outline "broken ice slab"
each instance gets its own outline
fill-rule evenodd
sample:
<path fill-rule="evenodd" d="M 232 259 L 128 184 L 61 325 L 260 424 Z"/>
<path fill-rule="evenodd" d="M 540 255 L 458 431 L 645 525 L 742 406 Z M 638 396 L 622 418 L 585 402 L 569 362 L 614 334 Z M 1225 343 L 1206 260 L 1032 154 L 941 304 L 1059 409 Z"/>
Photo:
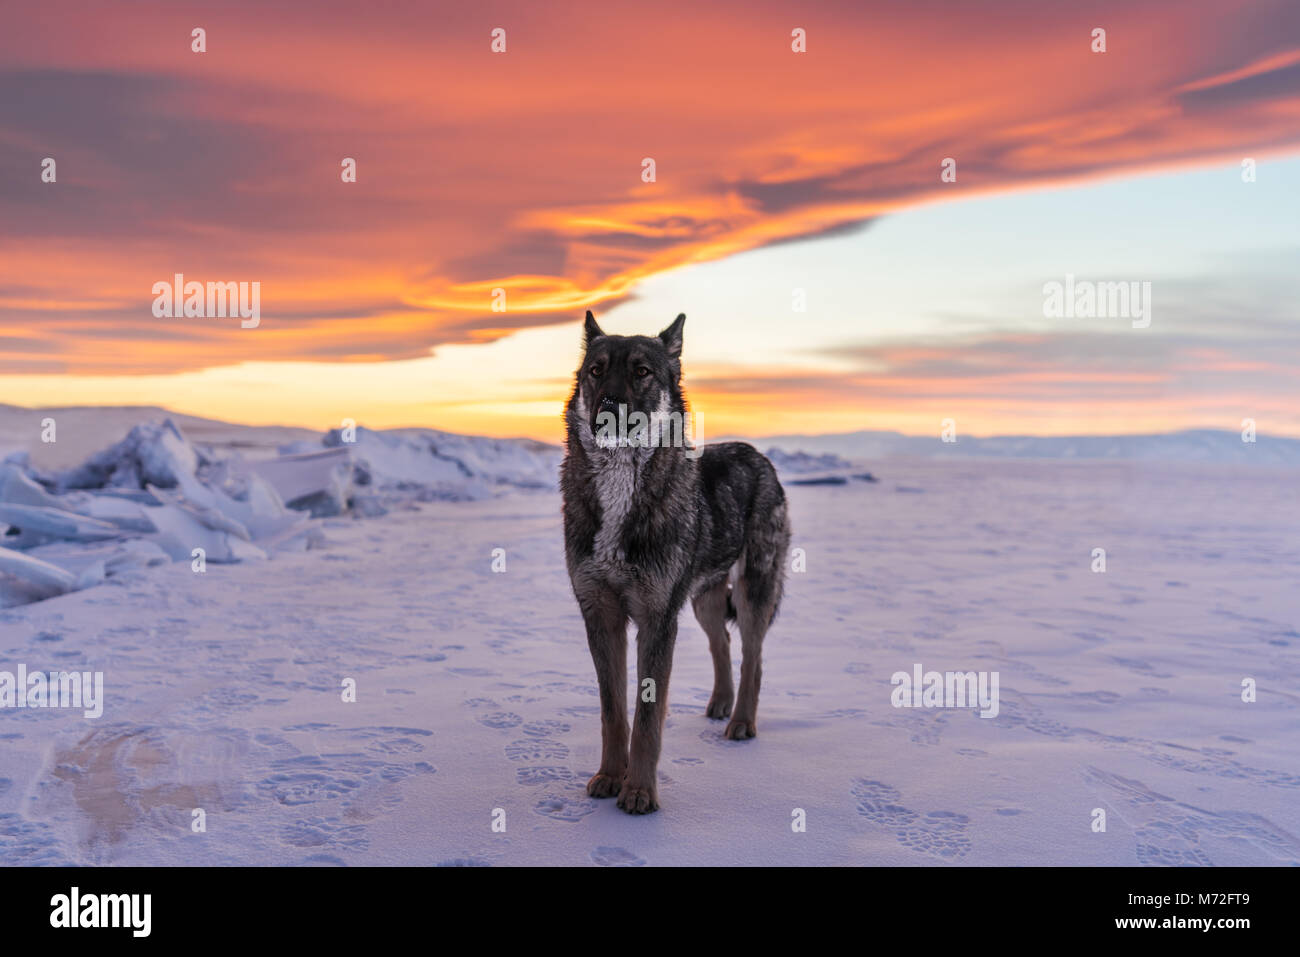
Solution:
<path fill-rule="evenodd" d="M 64 507 L 57 499 L 29 477 L 15 464 L 0 465 L 0 502 L 41 507 L 58 508 Z"/>
<path fill-rule="evenodd" d="M 30 507 L 81 516 L 107 523 L 123 531 L 152 532 L 154 528 L 139 504 L 114 495 L 95 494 L 75 492 L 60 496 L 52 495 L 15 465 L 0 465 L 0 504 Z M 5 543 L 11 546 L 32 544 L 49 539 L 49 535 L 40 533 L 35 519 L 29 516 L 29 527 L 25 528 L 17 521 L 8 523 L 26 532 L 21 543 L 13 541 Z M 152 497 L 146 499 L 152 504 Z"/>
<path fill-rule="evenodd" d="M 146 483 L 169 489 L 180 483 L 182 476 L 194 476 L 201 457 L 170 418 L 160 423 L 152 422 L 135 426 L 120 442 L 96 454 L 76 468 L 59 473 L 57 482 L 59 489 L 142 488 Z"/>
<path fill-rule="evenodd" d="M 148 533 L 156 530 L 145 509 L 137 502 L 109 495 L 96 494 L 87 501 L 76 506 L 75 511 L 109 523 L 125 531 Z M 149 504 L 153 504 L 152 496 L 149 496 Z"/>
<path fill-rule="evenodd" d="M 241 475 L 244 495 L 239 499 L 233 498 L 220 488 L 205 484 L 192 477 L 183 478 L 179 490 L 187 502 L 218 512 L 246 531 L 249 540 L 258 541 L 280 537 L 310 520 L 307 512 L 288 509 L 275 489 L 266 479 L 255 473 Z"/>
<path fill-rule="evenodd" d="M 107 499 L 124 501 L 151 506 L 158 504 L 156 499 L 149 491 L 142 489 L 105 488 L 94 490 L 92 501 L 100 502 Z M 94 514 L 93 510 L 87 509 L 88 513 Z M 97 514 L 95 517 L 104 517 Z"/>
<path fill-rule="evenodd" d="M 122 530 L 114 524 L 61 509 L 42 506 L 13 504 L 0 502 L 0 522 L 21 531 L 23 547 L 59 540 L 86 542 L 115 538 L 122 536 Z"/>
<path fill-rule="evenodd" d="M 363 475 L 368 473 L 370 482 L 378 487 L 407 486 L 424 486 L 437 491 L 435 497 L 465 499 L 491 497 L 493 486 L 511 486 L 521 488 L 555 488 L 562 452 L 557 448 L 529 440 L 471 437 L 425 429 L 408 429 L 377 432 L 359 426 L 347 442 L 339 429 L 331 430 L 322 440 L 327 447 L 350 447 Z"/>
<path fill-rule="evenodd" d="M 150 516 L 159 532 L 149 537 L 174 560 L 191 560 L 196 548 L 203 550 L 206 561 L 217 563 L 227 563 L 245 560 L 266 559 L 267 555 L 262 549 L 241 537 L 222 530 L 212 528 L 187 509 L 169 504 L 150 510 Z"/>
<path fill-rule="evenodd" d="M 180 492 L 173 490 L 166 490 L 151 485 L 147 488 L 164 507 L 171 507 L 184 512 L 206 527 L 216 531 L 225 532 L 245 541 L 251 541 L 251 536 L 246 528 L 239 522 L 225 514 L 218 506 L 211 501 L 210 490 L 204 489 L 209 495 L 188 497 Z M 156 514 L 157 509 L 150 509 L 150 515 Z M 197 492 L 197 488 L 189 491 Z"/>
<path fill-rule="evenodd" d="M 351 487 L 352 458 L 349 448 L 334 448 L 321 451 L 281 456 L 277 458 L 249 463 L 249 470 L 269 482 L 281 499 L 291 509 L 301 505 L 310 509 L 312 516 L 317 517 L 340 514 L 346 509 Z"/>
<path fill-rule="evenodd" d="M 87 545 L 61 542 L 42 545 L 24 553 L 30 557 L 39 559 L 61 568 L 79 578 L 96 564 L 102 564 L 107 578 L 126 571 L 171 562 L 170 556 L 155 543 L 142 539 L 131 539 L 126 541 L 106 542 Z"/>
<path fill-rule="evenodd" d="M 0 589 L 6 589 L 12 597 L 20 597 L 24 593 L 44 597 L 50 597 L 73 590 L 76 586 L 77 578 L 71 572 L 38 558 L 4 547 L 0 547 L 0 578 L 8 577 L 13 580 L 6 585 L 0 582 Z M 29 602 L 39 598 L 28 598 Z"/>
<path fill-rule="evenodd" d="M 158 503 L 171 506 L 187 512 L 202 524 L 217 531 L 224 531 L 246 541 L 277 540 L 291 535 L 294 529 L 309 521 L 307 513 L 287 509 L 270 483 L 259 475 L 249 473 L 245 482 L 245 498 L 234 499 L 219 488 L 212 487 L 191 476 L 183 477 L 176 489 L 162 489 L 149 485 L 149 490 Z"/>

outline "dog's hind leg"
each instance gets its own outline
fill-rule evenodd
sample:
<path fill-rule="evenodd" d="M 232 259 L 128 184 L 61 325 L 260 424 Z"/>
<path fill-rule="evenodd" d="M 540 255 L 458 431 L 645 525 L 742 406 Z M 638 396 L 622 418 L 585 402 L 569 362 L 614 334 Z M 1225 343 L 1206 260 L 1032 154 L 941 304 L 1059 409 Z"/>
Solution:
<path fill-rule="evenodd" d="M 726 628 L 728 597 L 728 581 L 724 578 L 717 584 L 701 591 L 693 598 L 692 605 L 695 616 L 708 637 L 714 668 L 714 681 L 712 693 L 706 711 L 708 718 L 723 719 L 731 714 L 735 696 L 733 683 L 730 650 L 730 637 Z"/>
<path fill-rule="evenodd" d="M 628 761 L 627 677 L 626 660 L 627 638 L 627 615 L 612 596 L 594 589 L 588 598 L 580 603 L 599 686 L 601 717 L 602 755 L 599 771 L 587 783 L 587 792 L 590 797 L 603 798 L 617 796 L 622 788 Z"/>
<path fill-rule="evenodd" d="M 733 590 L 733 602 L 736 608 L 738 625 L 741 634 L 742 654 L 739 689 L 731 719 L 723 732 L 725 738 L 735 740 L 751 738 L 756 736 L 756 712 L 761 680 L 761 649 L 767 626 L 767 619 L 763 616 L 761 607 L 756 607 L 749 596 L 749 591 L 742 577 Z"/>
<path fill-rule="evenodd" d="M 784 498 L 769 512 L 757 514 L 747 530 L 746 545 L 741 561 L 741 572 L 731 594 L 742 639 L 742 658 L 739 689 L 731 719 L 724 731 L 724 737 L 733 741 L 756 737 L 756 713 L 761 681 L 761 655 L 763 639 L 775 616 L 783 591 L 784 568 L 790 535 Z"/>

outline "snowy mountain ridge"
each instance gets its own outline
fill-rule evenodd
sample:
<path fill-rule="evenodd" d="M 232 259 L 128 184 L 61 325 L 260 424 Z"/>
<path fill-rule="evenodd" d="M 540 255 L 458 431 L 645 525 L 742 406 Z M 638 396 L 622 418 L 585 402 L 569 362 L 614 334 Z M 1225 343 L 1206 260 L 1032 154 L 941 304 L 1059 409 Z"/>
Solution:
<path fill-rule="evenodd" d="M 811 454 L 831 454 L 855 461 L 908 457 L 933 459 L 958 458 L 1010 458 L 1184 462 L 1265 465 L 1300 465 L 1300 439 L 1258 433 L 1251 442 L 1243 440 L 1242 432 L 1201 429 L 1158 434 L 1098 436 L 1006 436 L 976 437 L 957 434 L 955 442 L 945 442 L 938 436 L 911 436 L 896 432 L 864 430 L 846 433 L 813 435 L 791 434 L 742 439 L 765 449 L 771 447 Z"/>

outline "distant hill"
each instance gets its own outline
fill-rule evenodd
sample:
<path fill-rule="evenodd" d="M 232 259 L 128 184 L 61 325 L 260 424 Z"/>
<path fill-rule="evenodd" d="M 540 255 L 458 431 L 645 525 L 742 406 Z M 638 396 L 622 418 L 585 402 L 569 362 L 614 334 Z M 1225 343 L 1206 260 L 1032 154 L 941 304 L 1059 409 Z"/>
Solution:
<path fill-rule="evenodd" d="M 1123 460 L 1285 465 L 1300 465 L 1300 440 L 1259 434 L 1254 444 L 1243 442 L 1239 432 L 1211 430 L 1189 430 L 1171 433 L 1144 435 L 1042 437 L 1036 436 L 998 436 L 981 438 L 959 435 L 955 443 L 943 443 L 937 435 L 922 437 L 887 431 L 865 431 L 820 435 L 779 435 L 745 439 L 761 449 L 777 448 L 790 452 L 803 452 L 815 455 L 831 454 L 857 462 L 899 457 L 938 458 L 1015 458 L 1081 460 Z"/>
<path fill-rule="evenodd" d="M 247 426 L 173 412 L 157 406 L 90 406 L 31 408 L 0 404 L 0 460 L 9 451 L 24 450 L 30 453 L 32 464 L 46 469 L 68 468 L 79 464 L 91 455 L 120 441 L 138 424 L 171 418 L 192 441 L 224 447 L 239 448 L 250 455 L 273 454 L 278 446 L 295 441 L 319 439 L 321 431 L 293 427 L 271 426 Z M 56 427 L 56 442 L 47 444 L 41 441 L 42 420 L 53 417 Z"/>

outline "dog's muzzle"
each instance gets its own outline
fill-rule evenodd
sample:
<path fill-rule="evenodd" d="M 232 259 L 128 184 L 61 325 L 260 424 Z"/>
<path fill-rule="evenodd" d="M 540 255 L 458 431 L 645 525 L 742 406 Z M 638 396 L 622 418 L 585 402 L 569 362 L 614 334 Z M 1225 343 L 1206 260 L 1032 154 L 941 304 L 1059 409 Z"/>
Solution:
<path fill-rule="evenodd" d="M 616 398 L 609 396 L 604 396 L 595 408 L 592 421 L 593 432 L 597 432 L 602 424 L 606 426 L 606 430 L 610 430 L 611 424 L 608 418 L 602 420 L 602 414 L 607 413 L 613 416 L 613 427 L 617 429 L 617 424 L 621 402 Z"/>

